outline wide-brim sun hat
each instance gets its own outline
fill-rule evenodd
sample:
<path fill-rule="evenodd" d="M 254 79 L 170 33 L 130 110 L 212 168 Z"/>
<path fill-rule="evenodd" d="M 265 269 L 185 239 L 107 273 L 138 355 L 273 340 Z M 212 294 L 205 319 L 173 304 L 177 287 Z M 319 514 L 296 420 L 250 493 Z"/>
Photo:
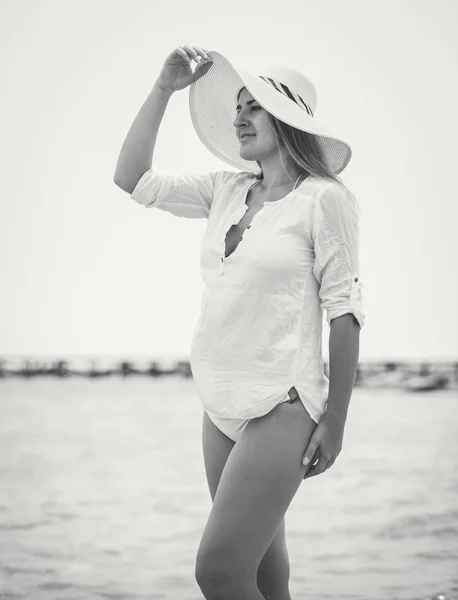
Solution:
<path fill-rule="evenodd" d="M 265 110 L 284 123 L 315 136 L 330 170 L 337 176 L 348 165 L 352 154 L 349 144 L 329 131 L 314 118 L 317 102 L 317 93 L 314 85 L 308 77 L 295 68 L 278 64 L 271 64 L 260 68 L 257 75 L 239 68 L 217 51 L 210 51 L 206 54 L 214 61 L 208 72 L 189 86 L 189 105 L 192 122 L 198 137 L 212 154 L 226 163 L 243 171 L 258 172 L 259 168 L 256 161 L 247 161 L 240 156 L 240 144 L 234 124 L 236 116 L 237 97 L 241 89 L 245 88 Z"/>

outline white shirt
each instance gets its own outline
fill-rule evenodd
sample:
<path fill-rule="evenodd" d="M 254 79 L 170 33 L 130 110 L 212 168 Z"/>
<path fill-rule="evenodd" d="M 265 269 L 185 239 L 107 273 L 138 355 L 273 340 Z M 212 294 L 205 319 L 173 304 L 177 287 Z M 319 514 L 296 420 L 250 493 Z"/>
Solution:
<path fill-rule="evenodd" d="M 358 212 L 353 199 L 339 183 L 310 175 L 295 189 L 279 200 L 265 203 L 253 219 L 235 250 L 225 259 L 225 237 L 231 226 L 239 222 L 248 208 L 245 202 L 248 190 L 256 181 L 256 175 L 249 172 L 220 171 L 176 174 L 152 168 L 144 173 L 130 197 L 147 208 L 155 207 L 183 218 L 206 218 L 208 222 L 202 241 L 200 261 L 201 272 L 205 285 L 200 314 L 191 343 L 190 364 L 195 384 L 205 411 L 216 417 L 248 419 L 263 416 L 284 399 L 290 388 L 294 386 L 312 419 L 318 423 L 327 407 L 329 380 L 325 374 L 322 353 L 323 308 L 328 322 L 347 313 L 352 313 L 362 329 L 364 323 L 358 249 Z"/>

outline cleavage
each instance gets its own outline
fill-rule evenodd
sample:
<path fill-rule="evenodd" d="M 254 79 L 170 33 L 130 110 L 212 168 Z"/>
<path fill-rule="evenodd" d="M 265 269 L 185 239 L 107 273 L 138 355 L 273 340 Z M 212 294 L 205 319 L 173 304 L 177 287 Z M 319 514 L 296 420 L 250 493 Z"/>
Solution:
<path fill-rule="evenodd" d="M 250 189 L 248 192 L 245 204 L 248 205 L 248 209 L 237 224 L 232 225 L 226 235 L 225 242 L 225 259 L 232 255 L 237 248 L 241 241 L 244 233 L 247 228 L 251 227 L 251 223 L 255 215 L 263 208 L 263 204 L 253 202 L 253 197 Z"/>

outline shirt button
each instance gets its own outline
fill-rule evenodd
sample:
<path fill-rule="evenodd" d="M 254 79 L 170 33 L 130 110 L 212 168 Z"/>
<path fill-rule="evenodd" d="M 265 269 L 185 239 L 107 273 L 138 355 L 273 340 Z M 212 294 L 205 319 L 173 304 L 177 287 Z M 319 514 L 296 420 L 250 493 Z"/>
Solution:
<path fill-rule="evenodd" d="M 357 277 L 353 280 L 356 282 L 358 282 L 358 277 Z"/>

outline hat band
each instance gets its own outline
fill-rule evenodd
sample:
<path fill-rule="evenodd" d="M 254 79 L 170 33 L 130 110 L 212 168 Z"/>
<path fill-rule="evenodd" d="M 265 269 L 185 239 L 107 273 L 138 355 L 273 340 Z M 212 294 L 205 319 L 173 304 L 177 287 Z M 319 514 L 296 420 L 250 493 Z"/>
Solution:
<path fill-rule="evenodd" d="M 307 113 L 313 117 L 313 113 L 311 109 L 298 94 L 293 91 L 286 85 L 276 81 L 271 78 L 259 75 L 259 77 L 274 87 L 278 91 L 287 97 L 292 100 L 302 108 L 306 110 Z"/>

